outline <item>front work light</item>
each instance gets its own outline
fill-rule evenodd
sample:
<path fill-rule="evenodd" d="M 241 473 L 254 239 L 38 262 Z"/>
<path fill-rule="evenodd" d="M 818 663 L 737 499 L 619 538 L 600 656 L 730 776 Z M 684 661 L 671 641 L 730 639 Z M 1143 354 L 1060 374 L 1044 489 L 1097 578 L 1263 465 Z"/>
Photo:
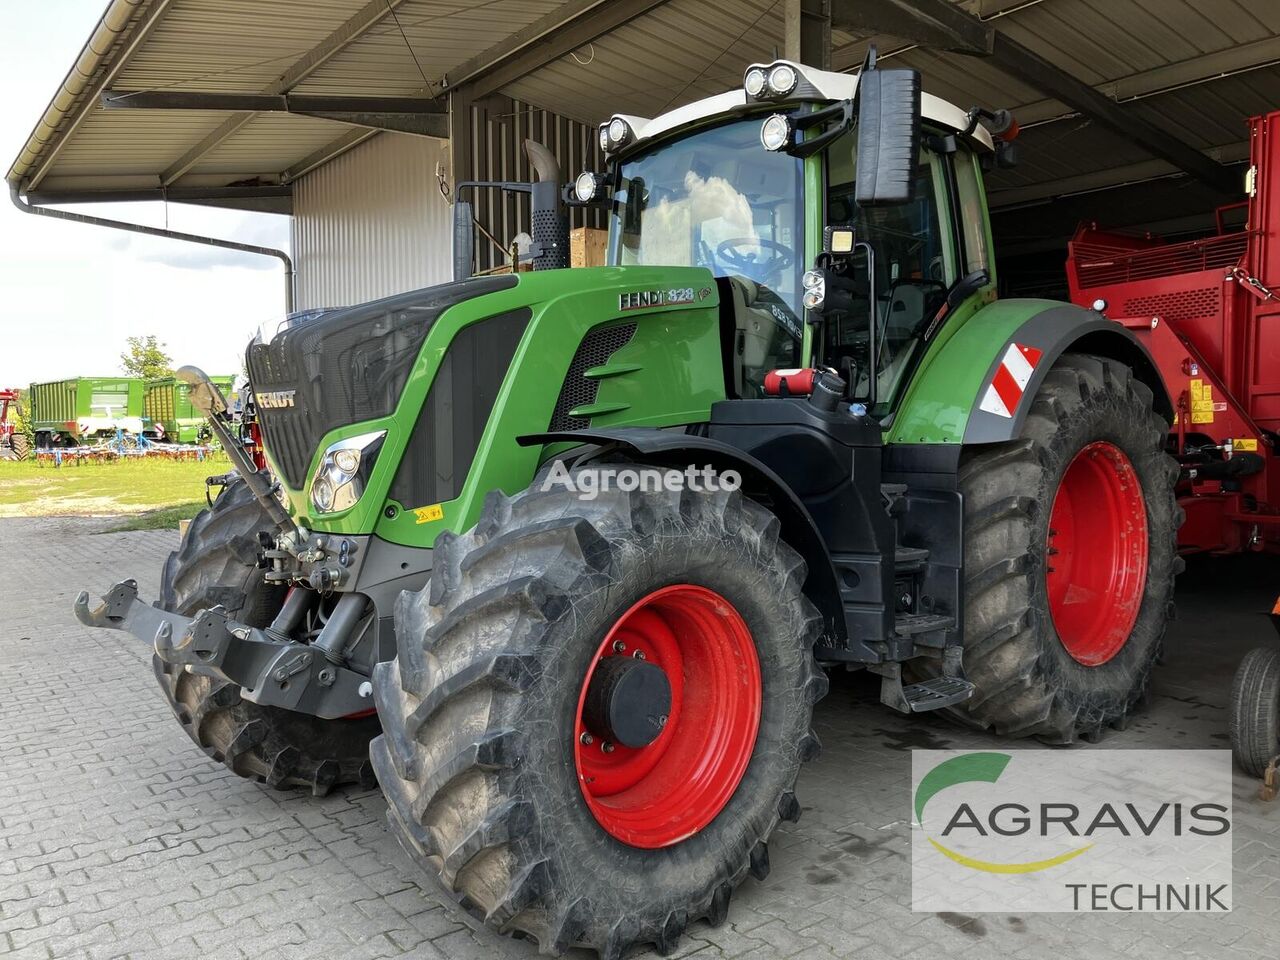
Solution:
<path fill-rule="evenodd" d="M 326 448 L 310 483 L 310 501 L 313 508 L 320 514 L 338 512 L 351 508 L 362 496 L 378 452 L 386 435 L 386 431 L 376 431 L 341 440 Z"/>
<path fill-rule="evenodd" d="M 615 148 L 622 145 L 629 137 L 630 132 L 627 123 L 620 118 L 616 117 L 609 122 L 608 129 L 608 138 L 611 146 Z"/>
<path fill-rule="evenodd" d="M 757 67 L 752 67 L 746 73 L 744 77 L 744 88 L 746 93 L 753 98 L 759 97 L 764 92 L 766 83 L 766 75 L 764 69 Z"/>
<path fill-rule="evenodd" d="M 797 71 L 789 64 L 784 63 L 774 66 L 768 73 L 768 86 L 771 94 L 778 97 L 785 96 L 793 91 L 796 87 L 799 79 Z"/>
<path fill-rule="evenodd" d="M 574 185 L 574 196 L 580 203 L 589 203 L 599 200 L 604 196 L 605 188 L 605 178 L 601 175 L 591 171 L 583 171 L 576 179 Z"/>
<path fill-rule="evenodd" d="M 792 134 L 792 125 L 790 120 L 787 116 L 780 114 L 774 114 L 767 118 L 762 125 L 760 133 L 761 142 L 765 149 L 771 151 L 779 151 L 790 145 Z"/>

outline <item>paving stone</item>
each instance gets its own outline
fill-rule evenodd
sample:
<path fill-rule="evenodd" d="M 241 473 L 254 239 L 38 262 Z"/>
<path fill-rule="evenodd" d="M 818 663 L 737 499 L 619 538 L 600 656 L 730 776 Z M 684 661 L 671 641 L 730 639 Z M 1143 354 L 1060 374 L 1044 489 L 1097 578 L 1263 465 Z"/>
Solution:
<path fill-rule="evenodd" d="M 323 799 L 274 792 L 235 777 L 193 748 L 155 687 L 147 646 L 121 634 L 89 630 L 76 623 L 69 609 L 76 590 L 105 588 L 118 576 L 137 576 L 144 598 L 157 595 L 159 570 L 177 535 L 163 531 L 99 535 L 100 521 L 0 519 L 0 554 L 19 559 L 5 571 L 5 616 L 0 622 L 0 955 L 7 960 L 238 960 L 374 960 L 403 956 L 430 960 L 538 956 L 535 945 L 472 928 L 440 892 L 418 876 L 384 828 L 385 807 L 377 791 L 343 790 Z M 904 718 L 882 708 L 869 678 L 838 675 L 814 720 L 825 750 L 801 777 L 802 819 L 783 826 L 771 847 L 772 874 L 764 883 L 749 880 L 735 893 L 725 925 L 693 924 L 678 949 L 678 957 L 777 960 L 952 958 L 959 960 L 1145 960 L 1248 960 L 1274 955 L 1275 918 L 1280 915 L 1280 805 L 1258 802 L 1255 784 L 1238 775 L 1234 785 L 1236 906 L 1231 917 L 974 913 L 947 918 L 910 911 L 909 777 L 912 747 L 988 748 L 1000 741 L 929 716 Z M 1175 659 L 1159 672 L 1152 711 L 1093 749 L 1225 746 L 1226 704 L 1234 665 L 1249 645 L 1274 641 L 1263 617 L 1263 591 L 1201 590 L 1189 591 L 1174 627 Z M 631 960 L 650 960 L 655 954 L 641 949 Z"/>

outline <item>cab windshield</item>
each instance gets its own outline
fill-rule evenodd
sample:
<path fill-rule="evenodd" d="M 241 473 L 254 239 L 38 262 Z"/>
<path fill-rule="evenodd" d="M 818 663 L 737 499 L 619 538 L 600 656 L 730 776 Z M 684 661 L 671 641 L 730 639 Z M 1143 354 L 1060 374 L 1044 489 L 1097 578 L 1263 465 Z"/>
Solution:
<path fill-rule="evenodd" d="M 615 191 L 610 240 L 612 263 L 707 267 L 714 275 L 747 280 L 754 300 L 768 306 L 788 334 L 800 338 L 803 255 L 802 160 L 762 149 L 759 138 L 760 122 L 758 116 L 707 129 L 680 140 L 663 144 L 622 164 L 619 189 Z"/>

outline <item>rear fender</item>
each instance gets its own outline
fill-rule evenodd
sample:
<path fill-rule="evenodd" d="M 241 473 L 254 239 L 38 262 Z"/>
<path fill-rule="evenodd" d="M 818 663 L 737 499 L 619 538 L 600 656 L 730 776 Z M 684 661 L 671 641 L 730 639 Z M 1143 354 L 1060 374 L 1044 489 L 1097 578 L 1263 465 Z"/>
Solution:
<path fill-rule="evenodd" d="M 892 443 L 955 443 L 973 445 L 1004 442 L 1019 437 L 1034 395 L 1060 355 L 1070 352 L 1098 355 L 1125 363 L 1153 393 L 1155 410 L 1171 423 L 1174 410 L 1157 368 L 1147 350 L 1128 329 L 1094 311 L 1064 303 L 1033 300 L 1001 300 L 982 308 L 947 340 L 929 351 L 897 414 L 889 424 L 886 439 Z"/>
<path fill-rule="evenodd" d="M 824 541 L 807 509 L 786 484 L 771 468 L 746 452 L 725 442 L 672 430 L 632 427 L 620 427 L 611 429 L 591 429 L 520 436 L 516 441 L 523 446 L 566 443 L 598 445 L 604 453 L 610 449 L 624 451 L 647 464 L 670 467 L 709 466 L 718 471 L 734 470 L 742 474 L 744 494 L 764 504 L 779 518 L 781 538 L 804 558 L 808 572 L 803 590 L 823 616 L 823 636 L 819 643 L 842 645 L 846 638 L 844 617 L 834 569 Z"/>

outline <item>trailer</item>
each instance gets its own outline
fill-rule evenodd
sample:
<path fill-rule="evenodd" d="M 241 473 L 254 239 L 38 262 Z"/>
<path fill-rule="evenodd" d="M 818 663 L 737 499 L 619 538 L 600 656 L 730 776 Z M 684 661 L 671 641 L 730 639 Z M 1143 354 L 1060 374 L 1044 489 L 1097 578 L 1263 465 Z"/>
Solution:
<path fill-rule="evenodd" d="M 127 377 L 91 378 L 82 377 L 32 384 L 29 391 L 29 411 L 38 448 L 57 446 L 74 446 L 116 436 L 119 431 L 136 436 L 143 433 L 143 379 Z"/>
<path fill-rule="evenodd" d="M 189 393 L 189 385 L 173 377 L 147 380 L 144 385 L 143 416 L 144 425 L 143 432 L 149 439 L 180 443 L 196 443 L 208 440 L 211 435 L 205 417 L 192 404 Z M 216 376 L 209 378 L 234 405 L 234 376 Z"/>
<path fill-rule="evenodd" d="M 1153 236 L 1133 237 L 1082 224 L 1069 245 L 1067 270 L 1072 302 L 1097 310 L 1133 332 L 1149 351 L 1175 407 L 1168 447 L 1181 464 L 1177 499 L 1186 516 L 1177 540 L 1182 553 L 1230 554 L 1248 550 L 1280 552 L 1280 338 L 1280 215 L 1280 111 L 1250 119 L 1251 161 L 1245 180 L 1246 202 L 1218 209 L 1216 236 L 1173 244 Z M 1247 218 L 1235 229 L 1227 225 L 1240 212 Z"/>

